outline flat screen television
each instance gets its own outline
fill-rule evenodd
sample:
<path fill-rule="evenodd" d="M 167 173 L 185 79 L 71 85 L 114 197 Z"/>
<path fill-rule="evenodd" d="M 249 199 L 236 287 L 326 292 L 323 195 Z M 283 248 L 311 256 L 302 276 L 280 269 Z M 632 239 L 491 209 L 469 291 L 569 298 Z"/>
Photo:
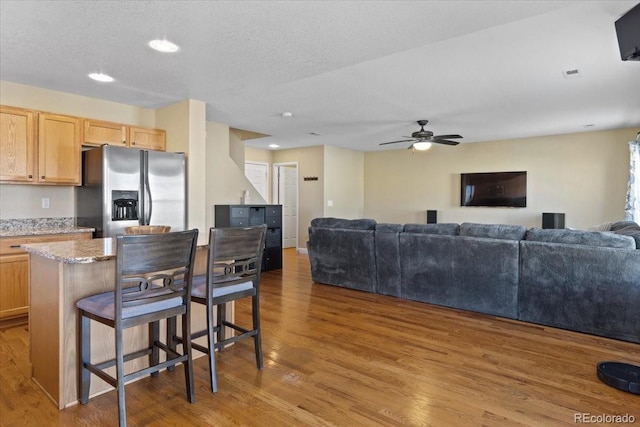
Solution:
<path fill-rule="evenodd" d="M 515 172 L 470 173 L 461 173 L 461 206 L 509 207 L 526 207 L 527 185 L 527 175 L 526 171 L 519 171 Z"/>

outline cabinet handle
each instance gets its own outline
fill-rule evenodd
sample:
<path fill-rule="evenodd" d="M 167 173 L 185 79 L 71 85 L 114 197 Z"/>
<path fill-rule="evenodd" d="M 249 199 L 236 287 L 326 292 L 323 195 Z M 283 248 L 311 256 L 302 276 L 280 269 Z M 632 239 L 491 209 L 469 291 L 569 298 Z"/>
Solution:
<path fill-rule="evenodd" d="M 132 143 L 132 145 L 136 145 L 135 141 L 132 141 L 131 145 Z"/>
<path fill-rule="evenodd" d="M 123 145 L 126 145 L 126 141 L 124 139 L 122 142 Z"/>
<path fill-rule="evenodd" d="M 45 179 L 45 176 L 41 176 L 41 179 Z"/>
<path fill-rule="evenodd" d="M 10 248 L 20 248 L 21 245 L 19 244 L 15 244 L 17 245 L 10 245 Z"/>
<path fill-rule="evenodd" d="M 33 175 L 28 175 L 28 178 L 31 179 L 33 178 Z"/>

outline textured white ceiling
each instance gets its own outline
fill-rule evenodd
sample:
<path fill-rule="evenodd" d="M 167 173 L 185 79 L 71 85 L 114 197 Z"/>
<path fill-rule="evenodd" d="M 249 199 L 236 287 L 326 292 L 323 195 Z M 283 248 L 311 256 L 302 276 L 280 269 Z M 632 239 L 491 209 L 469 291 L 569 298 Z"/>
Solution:
<path fill-rule="evenodd" d="M 415 120 L 428 119 L 427 129 L 437 134 L 459 133 L 468 142 L 640 126 L 640 62 L 620 61 L 614 21 L 635 5 L 637 1 L 168 1 L 0 1 L 0 79 L 154 109 L 188 98 L 207 102 L 207 119 L 271 136 L 246 142 L 260 148 L 274 142 L 285 148 L 324 144 L 366 151 L 382 149 L 378 143 L 400 139 L 418 129 Z M 160 54 L 147 47 L 148 40 L 165 37 L 182 47 L 175 55 Z M 87 78 L 88 72 L 102 71 L 117 79 L 113 84 L 98 84 Z M 582 77 L 566 80 L 561 71 L 579 67 Z M 384 150 L 406 148 L 408 144 L 384 146 Z M 284 110 L 294 113 L 291 119 L 281 118 Z"/>

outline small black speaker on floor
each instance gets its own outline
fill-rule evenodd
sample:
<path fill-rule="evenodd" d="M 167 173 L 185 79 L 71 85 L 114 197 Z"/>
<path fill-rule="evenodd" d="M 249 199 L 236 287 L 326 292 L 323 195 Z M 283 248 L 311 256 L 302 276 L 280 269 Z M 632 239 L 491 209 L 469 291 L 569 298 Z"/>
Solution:
<path fill-rule="evenodd" d="M 437 210 L 427 210 L 427 224 L 433 224 L 437 223 Z"/>
<path fill-rule="evenodd" d="M 542 213 L 542 229 L 561 229 L 565 228 L 565 213 Z"/>

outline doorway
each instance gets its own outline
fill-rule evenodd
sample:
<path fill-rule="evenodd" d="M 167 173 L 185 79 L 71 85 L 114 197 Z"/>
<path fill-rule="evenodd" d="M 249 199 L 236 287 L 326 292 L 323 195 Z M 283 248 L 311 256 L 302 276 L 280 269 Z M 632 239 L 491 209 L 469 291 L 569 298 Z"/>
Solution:
<path fill-rule="evenodd" d="M 288 163 L 275 163 L 273 166 L 273 182 L 272 191 L 273 195 L 272 200 L 273 204 L 282 204 L 283 222 L 282 227 L 283 231 L 282 238 L 283 248 L 297 248 L 298 222 L 298 162 L 290 162 Z"/>

